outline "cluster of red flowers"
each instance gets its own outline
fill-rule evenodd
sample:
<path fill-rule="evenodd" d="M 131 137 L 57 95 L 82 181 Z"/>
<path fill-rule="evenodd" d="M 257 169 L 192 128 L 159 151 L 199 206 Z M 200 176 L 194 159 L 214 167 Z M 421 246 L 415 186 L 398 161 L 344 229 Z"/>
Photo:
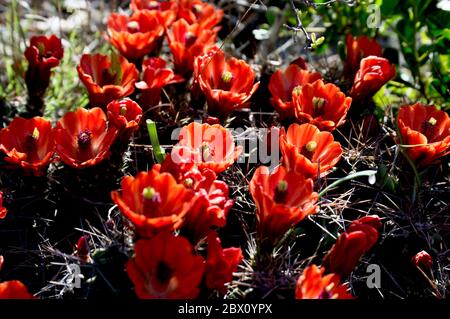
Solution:
<path fill-rule="evenodd" d="M 381 47 L 376 41 L 365 36 L 355 37 L 348 35 L 346 40 L 347 48 L 347 58 L 344 69 L 344 74 L 349 83 L 352 83 L 348 97 L 335 85 L 330 83 L 324 84 L 321 74 L 309 71 L 304 61 L 296 60 L 283 71 L 278 69 L 270 78 L 269 89 L 272 95 L 271 103 L 282 118 L 291 118 L 300 123 L 310 123 L 316 125 L 319 129 L 331 131 L 343 124 L 353 98 L 353 104 L 360 103 L 373 96 L 381 87 L 395 76 L 395 66 L 390 64 L 388 60 L 381 57 Z"/>
<path fill-rule="evenodd" d="M 234 111 L 250 106 L 248 102 L 259 86 L 252 68 L 244 61 L 227 55 L 215 45 L 223 12 L 200 0 L 157 1 L 131 0 L 132 15 L 113 13 L 108 21 L 108 39 L 121 55 L 83 54 L 77 69 L 79 77 L 89 93 L 90 107 L 68 112 L 52 127 L 51 122 L 41 117 L 26 118 L 17 117 L 5 128 L 0 131 L 0 148 L 8 165 L 36 175 L 44 175 L 50 163 L 60 161 L 73 168 L 80 169 L 96 165 L 109 156 L 114 141 L 126 143 L 138 129 L 144 112 L 160 104 L 162 89 L 171 84 L 187 82 L 192 74 L 192 93 L 194 98 L 203 93 L 210 113 L 224 118 Z M 228 185 L 217 177 L 235 163 L 243 150 L 234 143 L 232 133 L 220 124 L 194 123 L 182 127 L 177 143 L 163 161 L 147 171 L 122 178 L 120 190 L 111 192 L 111 197 L 135 233 L 134 254 L 126 264 L 126 270 L 139 298 L 197 298 L 203 289 L 225 294 L 243 257 L 240 247 L 223 248 L 217 230 L 225 226 L 228 214 L 234 202 L 230 197 Z M 352 103 L 362 103 L 375 94 L 384 84 L 395 76 L 395 67 L 382 57 L 382 49 L 373 38 L 348 36 L 344 77 L 349 82 L 348 96 L 336 85 L 324 82 L 320 73 L 309 71 L 304 60 L 297 60 L 284 70 L 277 70 L 270 79 L 271 103 L 282 118 L 297 122 L 280 130 L 279 143 L 282 163 L 272 170 L 265 166 L 258 167 L 249 183 L 249 191 L 256 205 L 257 239 L 261 249 L 274 247 L 290 229 L 318 210 L 319 194 L 313 190 L 317 180 L 330 173 L 342 157 L 343 150 L 339 142 L 334 140 L 333 131 L 344 124 Z M 313 265 L 306 267 L 297 282 L 295 298 L 353 298 L 342 282 L 356 266 L 361 257 L 375 245 L 382 225 L 379 216 L 366 216 L 352 222 L 325 256 L 320 267 Z M 397 121 L 400 145 L 418 166 L 429 165 L 450 152 L 450 118 L 445 112 L 419 104 L 401 107 Z M 31 96 L 42 97 L 48 85 L 52 68 L 58 65 L 63 55 L 61 40 L 54 36 L 48 37 L 32 37 L 25 54 L 29 62 L 26 81 Z M 13 281 L 0 284 L 0 297 L 31 297 L 22 283 Z M 155 56 L 165 38 L 172 53 L 173 71 L 166 60 Z M 89 263 L 89 250 L 86 237 L 81 237 L 78 243 L 78 256 Z M 431 264 L 422 253 L 414 259 L 415 263 Z M 7 215 L 0 191 L 0 220 Z M 133 95 L 139 103 L 127 98 Z"/>
<path fill-rule="evenodd" d="M 199 287 L 203 278 L 207 289 L 215 289 L 222 293 L 226 292 L 226 284 L 232 280 L 232 276 L 243 257 L 240 248 L 229 248 L 223 249 L 215 229 L 225 226 L 227 215 L 234 201 L 229 198 L 228 186 L 225 182 L 217 180 L 217 174 L 227 169 L 237 159 L 240 149 L 235 146 L 230 132 L 220 125 L 201 124 L 194 122 L 183 128 L 180 134 L 179 141 L 171 154 L 167 156 L 162 164 L 157 164 L 148 172 L 141 172 L 135 177 L 128 176 L 123 178 L 121 192 L 116 191 L 112 192 L 112 199 L 118 206 L 122 214 L 132 223 L 139 238 L 135 245 L 135 257 L 128 262 L 127 271 L 134 284 L 137 296 L 141 298 L 196 298 L 199 293 Z M 207 237 L 207 252 L 206 259 L 194 248 Z M 177 237 L 172 233 L 177 230 L 181 231 Z"/>
<path fill-rule="evenodd" d="M 107 105 L 108 118 L 103 110 L 97 107 L 89 110 L 80 108 L 73 112 L 68 112 L 59 120 L 54 128 L 48 120 L 37 116 L 29 120 L 18 116 L 11 122 L 9 126 L 0 131 L 0 150 L 5 153 L 5 161 L 15 167 L 19 167 L 36 175 L 42 175 L 52 160 L 62 162 L 75 168 L 83 168 L 95 165 L 102 161 L 109 155 L 111 146 L 118 135 L 127 136 L 138 128 L 138 124 L 142 115 L 142 110 L 136 103 L 128 99 L 114 101 Z M 58 157 L 53 157 L 56 151 Z"/>
<path fill-rule="evenodd" d="M 279 144 L 282 156 L 281 164 L 270 173 L 268 168 L 263 166 L 257 169 L 250 183 L 250 191 L 257 207 L 257 228 L 260 241 L 275 244 L 290 229 L 307 216 L 317 211 L 318 194 L 314 192 L 314 180 L 327 174 L 335 166 L 342 156 L 342 146 L 335 141 L 331 132 L 344 123 L 353 99 L 360 99 L 362 95 L 371 96 L 385 83 L 395 75 L 395 68 L 389 64 L 387 60 L 372 55 L 381 55 L 381 49 L 370 47 L 377 43 L 366 38 L 353 38 L 350 35 L 347 39 L 348 56 L 345 71 L 355 81 L 348 97 L 333 83 L 324 84 L 320 73 L 308 71 L 306 63 L 302 60 L 297 60 L 284 70 L 277 70 L 272 76 L 268 87 L 273 97 L 271 102 L 282 118 L 294 120 L 301 124 L 291 124 L 286 131 L 282 127 Z M 377 216 L 367 216 L 353 222 L 346 233 L 342 234 L 326 256 L 320 269 L 314 265 L 307 267 L 297 282 L 296 298 L 351 298 L 345 285 L 340 284 L 341 279 L 351 272 L 362 255 L 376 243 L 381 222 Z M 385 64 L 390 67 L 386 72 Z"/>
<path fill-rule="evenodd" d="M 379 217 L 375 215 L 371 215 L 356 220 L 351 223 L 346 232 L 342 233 L 325 257 L 320 268 L 315 265 L 311 265 L 304 269 L 303 273 L 298 280 L 295 295 L 297 299 L 351 299 L 354 297 L 347 292 L 348 288 L 345 284 L 341 284 L 341 279 L 348 275 L 354 269 L 362 255 L 370 250 L 378 240 L 380 229 L 382 225 Z"/>

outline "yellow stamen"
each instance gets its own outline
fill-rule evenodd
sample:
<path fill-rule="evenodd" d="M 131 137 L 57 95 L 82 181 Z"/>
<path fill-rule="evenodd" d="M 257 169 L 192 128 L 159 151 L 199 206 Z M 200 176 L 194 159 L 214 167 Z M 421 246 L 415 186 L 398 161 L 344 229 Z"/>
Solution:
<path fill-rule="evenodd" d="M 311 141 L 307 143 L 305 147 L 308 152 L 313 153 L 317 148 L 317 142 L 313 141 Z"/>

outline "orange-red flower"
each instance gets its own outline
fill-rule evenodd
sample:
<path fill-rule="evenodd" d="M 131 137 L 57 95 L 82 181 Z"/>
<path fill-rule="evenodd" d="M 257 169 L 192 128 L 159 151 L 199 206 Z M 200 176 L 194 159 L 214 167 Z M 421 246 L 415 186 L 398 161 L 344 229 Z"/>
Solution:
<path fill-rule="evenodd" d="M 25 51 L 25 56 L 29 64 L 25 76 L 25 80 L 30 96 L 42 98 L 49 84 L 51 73 L 51 69 L 59 65 L 61 59 L 63 58 L 64 50 L 60 39 L 54 35 L 49 36 L 35 36 L 30 39 L 30 46 Z"/>
<path fill-rule="evenodd" d="M 275 71 L 270 80 L 268 88 L 272 95 L 271 103 L 280 115 L 281 118 L 291 118 L 295 116 L 294 108 L 292 104 L 292 93 L 294 88 L 303 86 L 308 83 L 312 83 L 322 78 L 319 72 L 311 72 L 302 68 L 296 64 L 291 64 L 283 71 L 279 69 Z"/>
<path fill-rule="evenodd" d="M 166 1 L 144 0 L 131 0 L 130 7 L 132 11 L 146 10 L 157 11 L 159 14 L 162 23 L 165 27 L 169 27 L 175 20 L 177 16 L 178 10 L 178 6 L 177 2 L 173 1 Z"/>
<path fill-rule="evenodd" d="M 25 170 L 31 171 L 34 175 L 41 175 L 50 162 L 54 153 L 55 145 L 54 136 L 50 122 L 40 117 L 35 117 L 31 119 L 25 119 L 17 116 L 8 126 L 0 131 L 0 150 L 6 154 L 5 161 L 16 166 L 20 167 Z"/>
<path fill-rule="evenodd" d="M 336 242 L 324 258 L 322 265 L 325 268 L 327 272 L 337 274 L 343 277 L 348 275 L 354 269 L 362 255 L 369 251 L 377 241 L 379 236 L 379 231 L 382 225 L 379 217 L 375 215 L 371 215 L 359 219 L 352 222 L 347 231 L 341 234 Z"/>
<path fill-rule="evenodd" d="M 450 120 L 449 116 L 446 112 L 438 110 L 433 106 L 427 106 L 417 103 L 409 106 L 402 106 L 399 112 L 397 122 L 400 133 L 402 138 L 402 142 L 405 146 L 409 157 L 421 166 L 425 166 L 431 164 L 441 157 L 444 156 L 450 152 Z"/>
<path fill-rule="evenodd" d="M 143 299 L 192 299 L 197 297 L 199 293 L 199 287 L 205 268 L 203 257 L 193 254 L 194 249 L 187 239 L 180 237 L 176 237 L 167 233 L 162 233 L 148 240 L 141 240 L 137 241 L 134 247 L 135 251 L 135 257 L 127 262 L 126 267 L 129 276 L 135 287 L 135 292 L 138 298 Z"/>
<path fill-rule="evenodd" d="M 109 56 L 100 54 L 83 54 L 81 58 L 80 63 L 77 67 L 78 74 L 81 81 L 88 90 L 91 106 L 105 108 L 107 104 L 114 100 L 128 96 L 134 92 L 134 86 L 139 74 L 134 64 L 130 63 L 124 57 L 113 55 Z"/>
<path fill-rule="evenodd" d="M 183 227 L 193 234 L 194 241 L 200 239 L 206 236 L 209 230 L 213 227 L 224 227 L 226 223 L 226 217 L 234 202 L 235 201 L 229 199 L 229 193 L 228 186 L 225 182 L 216 180 L 216 175 L 211 169 L 204 169 L 201 173 L 195 169 L 185 174 L 184 185 L 194 190 L 196 195 L 192 202 L 192 206 L 186 215 Z"/>
<path fill-rule="evenodd" d="M 11 280 L 13 281 L 8 281 L 0 283 L 0 299 L 34 299 L 34 298 L 28 291 L 27 287 L 21 282 L 16 280 Z"/>
<path fill-rule="evenodd" d="M 205 28 L 196 23 L 192 24 L 188 24 L 183 18 L 173 23 L 171 30 L 168 30 L 167 35 L 168 41 L 173 57 L 175 69 L 178 73 L 188 77 L 192 73 L 194 66 L 194 60 L 195 58 L 204 54 L 214 45 L 217 36 L 215 32 L 209 28 Z"/>
<path fill-rule="evenodd" d="M 120 100 L 116 100 L 108 104 L 107 107 L 109 125 L 115 126 L 119 131 L 121 136 L 121 140 L 126 141 L 129 139 L 132 133 L 138 130 L 140 121 L 142 117 L 142 110 L 139 105 L 135 102 L 128 98 Z"/>
<path fill-rule="evenodd" d="M 346 43 L 347 55 L 344 68 L 344 74 L 348 80 L 353 81 L 354 77 L 356 73 L 360 67 L 360 61 L 364 58 L 371 56 L 382 56 L 382 48 L 375 39 L 365 36 L 361 36 L 353 37 L 350 33 L 346 37 Z"/>
<path fill-rule="evenodd" d="M 76 254 L 78 258 L 82 261 L 86 263 L 91 263 L 92 261 L 91 257 L 90 256 L 90 250 L 91 250 L 89 242 L 89 236 L 87 235 L 83 235 L 78 239 L 76 247 Z"/>
<path fill-rule="evenodd" d="M 229 199 L 229 192 L 228 185 L 224 182 L 216 180 L 217 176 L 210 168 L 204 168 L 200 171 L 196 165 L 192 163 L 173 161 L 172 156 L 168 155 L 160 166 L 160 172 L 166 172 L 174 176 L 178 183 L 182 184 L 187 188 L 196 193 L 191 202 L 191 206 L 185 217 L 182 229 L 186 230 L 185 234 L 189 234 L 190 239 L 195 242 L 205 237 L 210 229 L 214 227 L 224 227 L 226 223 L 226 217 L 234 202 L 233 200 Z"/>
<path fill-rule="evenodd" d="M 324 276 L 325 269 L 323 267 L 319 268 L 315 265 L 311 265 L 305 268 L 298 280 L 295 292 L 295 299 L 353 299 L 353 296 L 348 291 L 348 287 L 345 285 L 340 283 L 340 277 L 335 274 L 328 274 Z"/>
<path fill-rule="evenodd" d="M 425 269 L 430 270 L 431 270 L 432 265 L 433 261 L 432 257 L 424 250 L 423 250 L 419 252 L 412 258 L 412 260 L 413 264 L 417 267 L 425 267 Z"/>
<path fill-rule="evenodd" d="M 107 128 L 106 116 L 102 109 L 96 107 L 89 110 L 80 108 L 73 112 L 66 113 L 58 122 L 54 130 L 56 149 L 59 156 L 64 163 L 75 168 L 83 168 L 96 165 L 110 155 L 110 148 L 118 133 L 117 129 L 113 126 Z"/>
<path fill-rule="evenodd" d="M 275 243 L 285 232 L 309 215 L 315 213 L 317 208 L 316 203 L 319 195 L 313 191 L 313 181 L 310 179 L 305 179 L 302 174 L 287 170 L 282 166 L 276 167 L 273 172 L 269 172 L 269 168 L 265 166 L 260 166 L 256 170 L 250 183 L 250 191 L 253 199 L 256 205 L 257 229 L 261 240 L 268 239 L 270 243 Z"/>
<path fill-rule="evenodd" d="M 289 126 L 287 132 L 282 128 L 280 136 L 280 148 L 282 155 L 282 164 L 289 170 L 294 170 L 308 178 L 314 178 L 325 173 L 329 170 L 333 168 L 340 159 L 342 155 L 342 149 L 340 143 L 335 141 L 333 135 L 328 132 L 322 132 L 315 126 L 311 124 L 305 124 L 299 125 L 294 123 Z"/>
<path fill-rule="evenodd" d="M 225 294 L 227 290 L 225 284 L 231 282 L 233 278 L 233 272 L 236 272 L 239 264 L 243 259 L 241 248 L 234 248 L 234 247 L 223 249 L 218 234 L 214 231 L 210 231 L 208 234 L 208 252 L 206 262 L 205 280 L 206 286 L 210 289 L 217 289 L 220 293 Z"/>
<path fill-rule="evenodd" d="M 391 64 L 387 59 L 380 57 L 370 56 L 361 60 L 360 67 L 355 77 L 353 85 L 350 91 L 350 95 L 352 98 L 360 101 L 367 97 L 373 96 L 382 86 L 395 77 L 396 73 L 395 65 Z"/>
<path fill-rule="evenodd" d="M 208 113 L 215 113 L 226 116 L 234 110 L 246 107 L 246 103 L 257 89 L 260 82 L 254 83 L 255 75 L 252 69 L 244 60 L 240 60 L 233 57 L 226 59 L 224 51 L 216 48 L 206 54 L 196 58 L 194 65 L 194 76 L 205 96 L 208 104 Z"/>
<path fill-rule="evenodd" d="M 3 192 L 0 191 L 0 219 L 4 219 L 5 218 L 7 213 L 7 209 L 4 207 L 3 206 Z M 1 254 L 0 256 L 0 268 L 1 270 L 2 262 L 3 260 Z"/>
<path fill-rule="evenodd" d="M 221 22 L 224 14 L 223 10 L 217 9 L 213 5 L 208 3 L 201 0 L 179 0 L 178 19 L 184 19 L 190 24 L 198 23 L 203 29 L 213 29 L 217 32 L 217 28 L 213 28 Z"/>
<path fill-rule="evenodd" d="M 159 39 L 164 35 L 164 25 L 161 21 L 161 15 L 159 11 L 155 10 L 141 10 L 132 14 L 130 17 L 126 15 L 114 13 L 108 18 L 108 26 L 109 40 L 118 50 L 121 54 L 131 61 L 138 61 L 148 54 L 152 52 L 155 48 Z"/>
<path fill-rule="evenodd" d="M 217 173 L 223 172 L 233 164 L 237 159 L 242 150 L 241 146 L 235 146 L 231 132 L 219 124 L 210 125 L 205 123 L 202 124 L 194 122 L 182 128 L 179 137 L 179 143 L 175 145 L 171 154 L 172 160 L 177 163 L 193 163 L 201 170 L 208 168 Z"/>
<path fill-rule="evenodd" d="M 184 218 L 190 206 L 190 202 L 194 194 L 191 190 L 187 189 L 183 184 L 178 184 L 174 177 L 168 173 L 161 173 L 159 164 L 148 172 L 140 172 L 136 177 L 128 176 L 124 177 L 121 182 L 122 190 L 120 195 L 118 191 L 113 191 L 111 194 L 113 200 L 119 207 L 121 213 L 131 221 L 134 225 L 138 234 L 148 237 L 162 231 L 172 231 L 181 227 Z"/>
<path fill-rule="evenodd" d="M 139 102 L 144 109 L 148 109 L 159 104 L 161 92 L 166 85 L 183 82 L 185 80 L 181 76 L 177 75 L 169 68 L 167 68 L 166 63 L 163 59 L 153 57 L 146 59 L 143 63 L 143 80 L 137 83 L 136 82 L 136 87 L 142 91 Z"/>
<path fill-rule="evenodd" d="M 318 80 L 313 83 L 308 83 L 299 88 L 294 88 L 292 95 L 292 102 L 294 107 L 295 115 L 298 121 L 302 123 L 310 123 L 315 125 L 321 130 L 326 130 L 331 131 L 344 123 L 352 101 L 351 97 L 346 97 L 344 93 L 340 91 L 338 87 L 331 83 L 325 84 L 322 80 Z"/>

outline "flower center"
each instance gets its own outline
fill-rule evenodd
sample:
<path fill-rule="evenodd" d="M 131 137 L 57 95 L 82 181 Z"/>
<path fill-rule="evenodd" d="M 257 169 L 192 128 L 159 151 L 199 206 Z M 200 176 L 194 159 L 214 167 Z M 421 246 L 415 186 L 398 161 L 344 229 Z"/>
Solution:
<path fill-rule="evenodd" d="M 28 135 L 24 143 L 24 147 L 26 151 L 30 152 L 34 150 L 36 148 L 36 144 L 39 139 L 40 133 L 37 127 L 33 130 L 32 134 Z"/>
<path fill-rule="evenodd" d="M 435 126 L 437 124 L 437 120 L 433 117 L 431 117 L 428 121 L 428 122 L 431 126 Z"/>
<path fill-rule="evenodd" d="M 185 45 L 188 47 L 192 46 L 196 41 L 197 40 L 197 36 L 194 34 L 190 32 L 187 32 L 185 35 Z"/>
<path fill-rule="evenodd" d="M 304 156 L 310 160 L 312 160 L 312 158 L 314 154 L 317 149 L 317 142 L 313 141 L 310 141 L 302 147 L 300 154 Z"/>
<path fill-rule="evenodd" d="M 203 6 L 199 4 L 195 4 L 192 8 L 192 11 L 195 12 L 193 13 L 197 15 L 197 14 L 201 13 L 203 7 L 201 7 Z"/>
<path fill-rule="evenodd" d="M 135 33 L 139 32 L 139 23 L 136 21 L 130 21 L 129 23 L 128 21 L 127 28 L 129 33 Z"/>
<path fill-rule="evenodd" d="M 147 200 L 149 200 L 155 203 L 161 202 L 160 194 L 152 187 L 145 187 L 142 193 L 143 197 Z"/>
<path fill-rule="evenodd" d="M 227 71 L 223 72 L 223 73 L 221 78 L 223 82 L 223 83 L 228 84 L 232 81 L 233 77 L 233 75 L 230 71 Z"/>
<path fill-rule="evenodd" d="M 114 74 L 111 70 L 107 69 L 103 69 L 101 72 L 101 79 L 97 81 L 99 82 L 97 84 L 102 87 L 106 85 L 115 85 L 116 83 L 116 74 Z"/>
<path fill-rule="evenodd" d="M 172 276 L 172 269 L 168 266 L 166 262 L 162 261 L 158 264 L 156 271 L 156 276 L 159 282 L 163 284 L 167 283 L 170 279 Z"/>
<path fill-rule="evenodd" d="M 214 150 L 211 149 L 210 145 L 206 142 L 204 142 L 200 148 L 200 151 L 202 155 L 202 161 L 207 162 L 207 161 L 211 161 L 213 156 L 214 156 Z"/>
<path fill-rule="evenodd" d="M 147 6 L 148 9 L 153 10 L 157 9 L 159 8 L 159 4 L 158 1 L 150 1 Z"/>
<path fill-rule="evenodd" d="M 46 52 L 45 51 L 45 45 L 42 43 L 38 43 L 37 46 L 39 53 L 40 56 L 44 56 Z"/>
<path fill-rule="evenodd" d="M 127 111 L 127 110 L 126 106 L 121 106 L 120 110 L 120 114 L 121 116 L 125 116 Z"/>
<path fill-rule="evenodd" d="M 298 96 L 301 92 L 302 88 L 302 86 L 300 85 L 293 88 L 295 89 L 292 90 L 292 94 L 294 94 Z"/>
<path fill-rule="evenodd" d="M 40 133 L 37 127 L 35 127 L 31 136 L 33 139 L 33 140 L 37 141 L 39 139 Z"/>
<path fill-rule="evenodd" d="M 306 151 L 310 153 L 314 153 L 317 148 L 317 142 L 313 141 L 309 141 L 311 142 L 308 142 L 305 146 Z"/>
<path fill-rule="evenodd" d="M 319 116 L 323 114 L 324 108 L 326 106 L 327 102 L 324 98 L 318 97 L 313 97 L 312 101 L 313 105 L 313 108 L 315 117 Z"/>
<path fill-rule="evenodd" d="M 287 181 L 283 180 L 279 181 L 276 188 L 275 187 L 274 201 L 277 203 L 284 203 L 286 200 L 288 192 L 288 185 Z"/>
<path fill-rule="evenodd" d="M 186 178 L 183 183 L 186 188 L 192 188 L 192 187 L 194 183 L 193 179 L 191 178 Z"/>
<path fill-rule="evenodd" d="M 433 134 L 436 129 L 437 120 L 433 117 L 431 117 L 427 120 L 424 120 L 422 124 L 422 132 L 428 139 L 432 138 Z"/>
<path fill-rule="evenodd" d="M 89 129 L 85 129 L 78 134 L 77 139 L 78 146 L 82 148 L 86 147 L 91 144 L 92 133 Z"/>

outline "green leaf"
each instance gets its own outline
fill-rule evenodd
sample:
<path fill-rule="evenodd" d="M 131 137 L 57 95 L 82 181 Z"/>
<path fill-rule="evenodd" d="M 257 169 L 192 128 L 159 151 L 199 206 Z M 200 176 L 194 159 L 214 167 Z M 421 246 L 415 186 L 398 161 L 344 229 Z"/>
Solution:
<path fill-rule="evenodd" d="M 399 14 L 398 10 L 399 6 L 400 0 L 384 0 L 380 8 L 382 16 L 391 16 L 395 14 Z"/>
<path fill-rule="evenodd" d="M 153 152 L 158 163 L 162 163 L 164 161 L 165 157 L 165 153 L 163 149 L 162 149 L 160 145 L 155 122 L 151 120 L 147 120 L 146 122 L 148 131 L 150 138 L 153 150 Z"/>

